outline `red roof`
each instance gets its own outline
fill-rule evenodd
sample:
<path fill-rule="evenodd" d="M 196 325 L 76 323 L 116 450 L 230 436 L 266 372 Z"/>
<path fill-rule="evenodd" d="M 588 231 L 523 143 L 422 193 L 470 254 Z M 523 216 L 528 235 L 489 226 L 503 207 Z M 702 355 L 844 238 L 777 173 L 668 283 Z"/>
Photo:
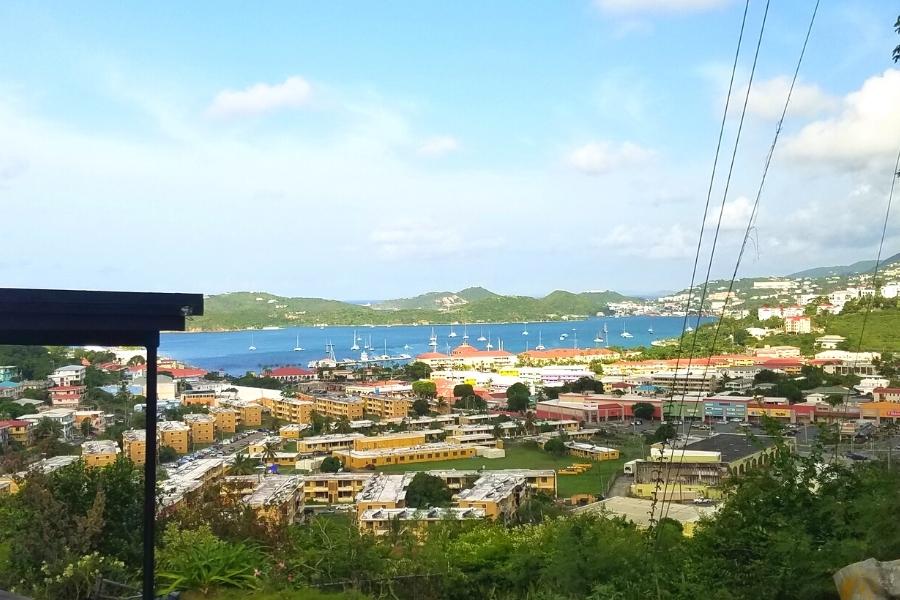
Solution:
<path fill-rule="evenodd" d="M 558 349 L 538 350 L 530 350 L 524 353 L 523 356 L 537 359 L 544 358 L 548 359 L 557 358 L 568 358 L 584 356 L 610 357 L 619 355 L 619 353 L 605 348 L 586 348 L 582 349 L 576 348 L 556 348 Z"/>
<path fill-rule="evenodd" d="M 873 390 L 873 393 L 900 394 L 900 388 L 892 387 L 878 387 Z"/>
<path fill-rule="evenodd" d="M 57 386 L 49 388 L 49 392 L 52 392 L 80 391 L 85 389 L 85 386 Z"/>
<path fill-rule="evenodd" d="M 769 367 L 782 367 L 803 366 L 803 361 L 796 358 L 771 358 L 762 362 L 760 366 Z"/>
<path fill-rule="evenodd" d="M 9 420 L 0 420 L 0 427 L 21 427 L 30 425 L 33 422 L 15 419 L 11 419 Z"/>
<path fill-rule="evenodd" d="M 444 354 L 437 352 L 426 352 L 416 356 L 416 359 L 433 359 L 448 358 L 448 356 Z"/>
<path fill-rule="evenodd" d="M 299 367 L 278 367 L 280 368 L 273 369 L 266 372 L 266 375 L 271 377 L 307 376 L 316 375 L 315 371 Z"/>

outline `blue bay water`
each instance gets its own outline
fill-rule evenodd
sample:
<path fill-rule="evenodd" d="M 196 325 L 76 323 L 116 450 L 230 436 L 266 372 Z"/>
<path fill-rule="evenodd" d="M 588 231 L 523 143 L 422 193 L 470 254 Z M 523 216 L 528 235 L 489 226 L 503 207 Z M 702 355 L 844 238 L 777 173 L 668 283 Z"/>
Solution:
<path fill-rule="evenodd" d="M 309 362 L 326 356 L 326 345 L 333 342 L 337 359 L 359 358 L 359 351 L 350 351 L 355 330 L 365 341 L 370 338 L 374 349 L 370 354 L 384 354 L 385 345 L 390 356 L 406 353 L 413 356 L 430 350 L 428 344 L 432 326 L 408 326 L 345 327 L 329 326 L 325 328 L 301 327 L 272 330 L 184 333 L 165 333 L 161 339 L 160 354 L 209 370 L 221 370 L 233 375 L 241 375 L 248 371 L 257 372 L 266 367 L 290 365 L 306 366 Z M 476 341 L 479 336 L 489 337 L 496 349 L 501 341 L 505 350 L 517 353 L 533 348 L 541 341 L 546 348 L 598 347 L 615 346 L 625 347 L 648 346 L 654 340 L 677 337 L 682 329 L 683 317 L 606 317 L 564 322 L 481 324 L 468 326 L 469 343 L 483 350 L 487 342 Z M 445 352 L 461 343 L 464 332 L 463 325 L 452 326 L 458 336 L 449 338 L 450 325 L 434 326 L 438 341 L 438 351 Z M 621 338 L 623 326 L 634 338 Z M 303 351 L 293 351 L 298 338 Z M 599 344 L 593 341 L 598 335 L 605 340 Z M 255 351 L 248 350 L 251 343 L 256 347 Z M 602 332 L 605 324 L 609 335 Z M 648 331 L 652 326 L 654 333 Z"/>

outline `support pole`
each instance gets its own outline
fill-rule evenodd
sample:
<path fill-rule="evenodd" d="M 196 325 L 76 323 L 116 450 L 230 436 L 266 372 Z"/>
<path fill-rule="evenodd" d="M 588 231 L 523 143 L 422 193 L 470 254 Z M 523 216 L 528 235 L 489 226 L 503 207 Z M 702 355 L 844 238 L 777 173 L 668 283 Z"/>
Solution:
<path fill-rule="evenodd" d="M 157 438 L 157 407 L 158 403 L 157 386 L 157 362 L 158 336 L 147 345 L 146 380 L 146 405 L 145 409 L 146 425 L 144 476 L 143 545 L 143 577 L 142 596 L 144 600 L 152 600 L 155 596 L 154 582 L 155 566 L 155 526 L 156 494 Z"/>

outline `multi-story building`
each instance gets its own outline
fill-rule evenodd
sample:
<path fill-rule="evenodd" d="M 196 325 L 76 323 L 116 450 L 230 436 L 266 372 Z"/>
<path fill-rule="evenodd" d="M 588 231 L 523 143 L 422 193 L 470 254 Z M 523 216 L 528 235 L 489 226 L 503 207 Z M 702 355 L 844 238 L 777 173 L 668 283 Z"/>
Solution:
<path fill-rule="evenodd" d="M 365 486 L 369 480 L 377 475 L 372 472 L 342 472 L 340 473 L 325 473 L 308 475 L 304 475 L 304 494 L 306 503 L 335 504 L 343 504 L 352 503 Z"/>
<path fill-rule="evenodd" d="M 900 388 L 892 387 L 878 387 L 873 390 L 873 401 L 876 402 L 900 403 Z"/>
<path fill-rule="evenodd" d="M 411 408 L 412 401 L 409 397 L 373 395 L 361 396 L 365 403 L 364 410 L 367 414 L 378 417 L 382 419 L 405 417 L 408 415 Z"/>
<path fill-rule="evenodd" d="M 409 431 L 397 433 L 387 434 L 376 436 L 356 438 L 353 442 L 353 449 L 359 451 L 409 447 L 419 445 L 426 443 L 426 433 L 423 431 Z"/>
<path fill-rule="evenodd" d="M 201 491 L 211 483 L 221 479 L 227 470 L 227 466 L 223 458 L 208 458 L 195 460 L 169 471 L 168 478 L 160 483 L 159 508 L 158 513 L 167 514 L 175 507 L 182 503 L 198 496 Z"/>
<path fill-rule="evenodd" d="M 142 465 L 145 463 L 146 443 L 146 431 L 143 429 L 124 431 L 122 434 L 123 446 L 123 455 L 130 460 L 136 465 Z"/>
<path fill-rule="evenodd" d="M 93 441 L 85 441 L 82 445 L 82 457 L 86 467 L 103 467 L 115 462 L 120 450 L 116 442 L 112 440 L 97 440 Z"/>
<path fill-rule="evenodd" d="M 486 518 L 486 512 L 480 508 L 467 508 L 453 507 L 439 508 L 434 507 L 425 509 L 405 508 L 387 508 L 367 509 L 360 514 L 358 520 L 361 531 L 378 536 L 385 535 L 400 526 L 401 530 L 411 529 L 415 532 L 420 532 L 429 525 L 450 520 L 478 520 Z"/>
<path fill-rule="evenodd" d="M 18 419 L 0 421 L 0 427 L 5 427 L 8 432 L 8 439 L 16 442 L 25 447 L 29 447 L 33 444 L 34 438 L 33 430 L 35 425 L 34 421 Z"/>
<path fill-rule="evenodd" d="M 237 430 L 238 420 L 238 412 L 232 408 L 220 407 L 213 407 L 209 409 L 209 414 L 214 417 L 214 425 L 216 430 L 223 433 L 233 433 Z"/>
<path fill-rule="evenodd" d="M 516 355 L 504 350 L 480 350 L 468 344 L 464 343 L 451 351 L 449 355 L 436 352 L 428 352 L 416 356 L 416 360 L 427 364 L 434 369 L 443 369 L 464 367 L 484 371 L 490 371 L 513 367 L 516 363 Z"/>
<path fill-rule="evenodd" d="M 672 393 L 679 394 L 695 392 L 710 393 L 714 391 L 718 380 L 718 375 L 715 370 L 703 369 L 681 369 L 654 373 L 651 377 L 652 384 L 658 387 L 664 388 Z"/>
<path fill-rule="evenodd" d="M 181 404 L 185 406 L 201 406 L 209 408 L 218 406 L 217 393 L 212 390 L 184 390 L 181 395 Z"/>
<path fill-rule="evenodd" d="M 461 508 L 469 508 L 482 509 L 488 518 L 507 521 L 512 519 L 521 503 L 529 493 L 529 489 L 525 477 L 516 473 L 494 472 L 487 472 L 479 478 L 471 488 L 462 490 L 453 496 L 457 506 Z"/>
<path fill-rule="evenodd" d="M 293 423 L 308 424 L 311 420 L 310 416 L 315 407 L 314 401 L 305 400 L 290 398 L 272 398 L 262 398 L 259 400 L 260 404 L 270 410 L 272 417 L 281 420 Z"/>
<path fill-rule="evenodd" d="M 621 353 L 607 348 L 557 348 L 544 350 L 530 350 L 519 355 L 519 361 L 535 365 L 547 365 L 564 362 L 569 364 L 586 365 L 596 360 L 607 361 L 615 361 L 621 359 Z"/>
<path fill-rule="evenodd" d="M 347 384 L 344 388 L 344 392 L 350 395 L 357 395 L 364 396 L 368 395 L 387 396 L 409 396 L 412 392 L 412 385 L 409 381 L 393 380 L 381 380 L 377 381 L 371 381 L 351 383 Z"/>
<path fill-rule="evenodd" d="M 20 374 L 20 370 L 18 366 L 12 365 L 2 365 L 0 368 L 0 382 L 7 382 L 18 378 Z"/>
<path fill-rule="evenodd" d="M 0 398 L 9 399 L 17 399 L 22 392 L 23 386 L 21 383 L 10 381 L 0 381 Z"/>
<path fill-rule="evenodd" d="M 256 402 L 248 400 L 232 399 L 225 401 L 220 399 L 220 406 L 230 407 L 238 412 L 238 422 L 240 426 L 250 428 L 256 428 L 262 425 L 263 406 Z"/>
<path fill-rule="evenodd" d="M 773 317 L 786 318 L 804 316 L 804 307 L 796 305 L 791 306 L 778 306 L 772 307 L 766 306 L 760 307 L 757 311 L 757 316 L 760 321 L 764 321 Z"/>
<path fill-rule="evenodd" d="M 56 386 L 49 388 L 51 403 L 55 407 L 77 407 L 82 400 L 86 389 L 85 386 L 77 385 L 67 385 L 63 386 Z"/>
<path fill-rule="evenodd" d="M 366 404 L 364 399 L 357 397 L 349 397 L 330 395 L 331 394 L 312 396 L 301 394 L 299 398 L 308 400 L 311 399 L 314 403 L 314 410 L 319 414 L 334 419 L 346 418 L 348 420 L 358 420 L 363 419 Z"/>
<path fill-rule="evenodd" d="M 784 329 L 785 333 L 802 334 L 807 334 L 812 332 L 812 322 L 810 317 L 806 316 L 796 316 L 794 317 L 786 317 L 784 320 Z"/>
<path fill-rule="evenodd" d="M 157 425 L 159 436 L 159 447 L 166 446 L 173 448 L 179 454 L 188 454 L 190 446 L 190 434 L 191 430 L 190 426 L 180 421 L 160 421 Z"/>
<path fill-rule="evenodd" d="M 105 431 L 106 425 L 106 420 L 104 416 L 104 412 L 99 410 L 76 410 L 74 414 L 74 424 L 76 428 L 80 430 L 82 422 L 89 421 L 94 432 L 101 432 Z"/>
<path fill-rule="evenodd" d="M 72 439 L 74 435 L 74 420 L 75 410 L 66 408 L 55 408 L 43 412 L 23 415 L 18 418 L 21 420 L 29 420 L 37 423 L 45 419 L 58 423 L 61 428 L 61 439 L 66 440 Z"/>
<path fill-rule="evenodd" d="M 215 440 L 215 417 L 209 414 L 204 414 L 192 413 L 183 415 L 183 421 L 190 427 L 191 439 L 191 444 L 212 444 Z"/>
<path fill-rule="evenodd" d="M 55 386 L 66 386 L 79 385 L 83 382 L 86 370 L 85 366 L 78 364 L 72 364 L 55 369 L 49 376 L 49 378 Z"/>
<path fill-rule="evenodd" d="M 282 475 L 272 474 L 261 479 L 254 475 L 226 477 L 224 489 L 228 493 L 241 494 L 241 503 L 254 510 L 257 518 L 272 524 L 291 524 L 303 516 L 304 501 L 303 478 L 295 475 Z"/>
<path fill-rule="evenodd" d="M 297 451 L 302 454 L 330 454 L 337 450 L 349 449 L 353 447 L 355 440 L 365 437 L 362 433 L 354 433 L 350 434 L 330 434 L 297 439 Z"/>
<path fill-rule="evenodd" d="M 294 366 L 286 366 L 264 371 L 264 376 L 272 378 L 285 383 L 296 383 L 300 382 L 311 381 L 316 378 L 317 371 Z"/>
<path fill-rule="evenodd" d="M 341 460 L 345 468 L 354 469 L 370 468 L 393 464 L 408 464 L 412 463 L 470 458 L 476 456 L 477 452 L 475 447 L 444 443 L 435 443 L 405 448 L 393 448 L 378 450 L 335 450 L 332 455 Z"/>
<path fill-rule="evenodd" d="M 357 517 L 361 516 L 365 511 L 373 509 L 392 509 L 405 507 L 406 490 L 415 475 L 414 473 L 392 474 L 379 473 L 367 481 L 355 499 L 356 503 Z"/>
<path fill-rule="evenodd" d="M 557 492 L 557 475 L 554 469 L 510 469 L 494 471 L 483 471 L 450 469 L 448 470 L 430 470 L 425 473 L 442 479 L 449 489 L 455 492 L 471 487 L 481 476 L 489 473 L 508 474 L 520 476 L 524 478 L 529 489 L 536 493 L 543 493 L 555 497 Z"/>

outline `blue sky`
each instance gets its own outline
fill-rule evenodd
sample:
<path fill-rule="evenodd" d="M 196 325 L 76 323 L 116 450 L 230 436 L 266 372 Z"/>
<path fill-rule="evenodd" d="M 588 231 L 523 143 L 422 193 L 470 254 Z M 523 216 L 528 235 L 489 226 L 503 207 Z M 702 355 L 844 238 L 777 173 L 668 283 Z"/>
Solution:
<path fill-rule="evenodd" d="M 0 11 L 0 186 L 8 251 L 0 261 L 2 285 L 207 292 L 249 289 L 313 297 L 378 298 L 481 285 L 503 292 L 541 294 L 557 288 L 644 291 L 679 288 L 688 284 L 743 0 L 585 0 L 576 2 L 404 3 L 205 3 L 182 5 L 4 2 Z M 900 71 L 889 60 L 899 39 L 892 29 L 897 10 L 888 1 L 823 1 L 741 274 L 767 274 L 873 258 L 900 132 Z M 772 2 L 723 221 L 713 276 L 729 274 L 813 2 Z M 735 97 L 742 101 L 764 2 L 752 0 Z M 891 222 L 886 253 L 900 251 L 896 220 Z M 730 118 L 725 143 L 729 149 L 738 120 Z M 717 212 L 723 195 L 721 181 L 712 197 Z"/>

